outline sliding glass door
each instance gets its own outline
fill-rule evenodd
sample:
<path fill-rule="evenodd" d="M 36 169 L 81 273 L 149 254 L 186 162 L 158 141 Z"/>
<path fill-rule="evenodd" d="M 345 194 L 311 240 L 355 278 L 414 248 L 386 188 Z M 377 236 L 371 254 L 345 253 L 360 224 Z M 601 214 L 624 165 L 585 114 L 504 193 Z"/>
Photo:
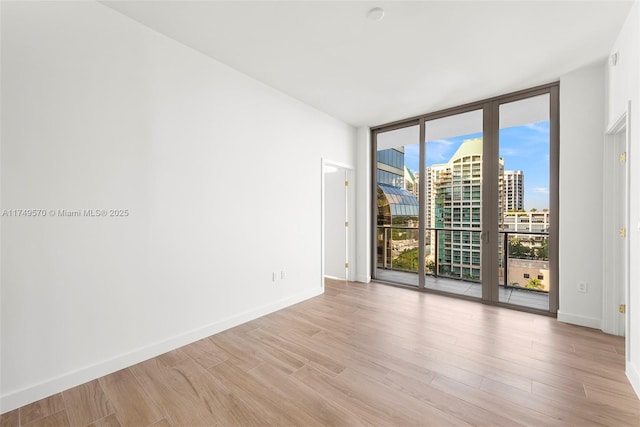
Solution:
<path fill-rule="evenodd" d="M 374 210 L 376 247 L 373 276 L 377 279 L 499 304 L 505 304 L 534 310 L 555 312 L 557 305 L 557 228 L 558 85 L 548 85 L 541 87 L 403 121 L 373 129 L 375 206 Z"/>
<path fill-rule="evenodd" d="M 481 206 L 483 135 L 483 109 L 473 110 L 425 121 L 426 153 L 426 167 L 423 174 L 418 175 L 425 180 L 425 254 L 426 276 L 423 287 L 477 298 L 482 298 L 481 239 L 482 225 Z"/>
<path fill-rule="evenodd" d="M 499 283 L 502 288 L 498 298 L 501 302 L 549 311 L 550 276 L 549 259 L 550 206 L 550 93 L 546 93 L 499 104 L 499 161 L 502 168 L 499 178 L 502 214 L 498 217 L 499 243 Z"/>

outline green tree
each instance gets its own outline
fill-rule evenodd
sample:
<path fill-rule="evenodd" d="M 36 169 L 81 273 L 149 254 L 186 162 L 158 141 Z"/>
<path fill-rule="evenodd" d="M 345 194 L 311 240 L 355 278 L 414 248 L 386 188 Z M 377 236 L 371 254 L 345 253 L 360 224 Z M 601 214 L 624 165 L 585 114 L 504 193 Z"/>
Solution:
<path fill-rule="evenodd" d="M 393 228 L 391 230 L 393 240 L 405 240 L 409 237 L 408 236 L 407 230 L 403 229 Z"/>
<path fill-rule="evenodd" d="M 526 285 L 526 288 L 533 289 L 542 289 L 543 287 L 543 285 L 539 279 L 535 278 L 531 278 Z"/>
<path fill-rule="evenodd" d="M 398 255 L 398 257 L 393 260 L 393 267 L 399 269 L 407 270 L 412 271 L 418 271 L 418 247 L 410 249 L 406 249 Z"/>
<path fill-rule="evenodd" d="M 548 239 L 545 239 L 541 247 L 537 248 L 536 251 L 536 255 L 538 259 L 540 259 L 547 260 L 549 255 L 548 256 L 549 251 L 548 244 Z"/>
<path fill-rule="evenodd" d="M 523 244 L 518 237 L 513 237 L 509 239 L 509 256 L 512 258 L 516 258 L 525 259 L 530 258 L 533 254 L 531 249 Z"/>
<path fill-rule="evenodd" d="M 431 273 L 433 274 L 435 273 L 436 265 L 434 260 L 427 260 L 425 266 L 426 267 L 426 271 Z"/>

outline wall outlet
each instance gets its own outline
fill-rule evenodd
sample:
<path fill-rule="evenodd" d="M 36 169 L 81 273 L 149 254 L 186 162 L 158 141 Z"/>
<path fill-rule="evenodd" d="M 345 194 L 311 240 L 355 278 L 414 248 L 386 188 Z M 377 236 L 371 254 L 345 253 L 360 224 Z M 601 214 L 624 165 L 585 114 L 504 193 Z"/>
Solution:
<path fill-rule="evenodd" d="M 285 280 L 286 276 L 286 275 L 284 270 L 281 270 L 280 275 L 281 280 Z"/>
<path fill-rule="evenodd" d="M 272 275 L 272 280 L 274 283 L 277 279 L 277 275 L 276 272 L 273 272 Z"/>
<path fill-rule="evenodd" d="M 587 287 L 587 283 L 585 282 L 579 282 L 577 286 L 578 291 L 581 292 L 586 293 L 588 289 Z"/>

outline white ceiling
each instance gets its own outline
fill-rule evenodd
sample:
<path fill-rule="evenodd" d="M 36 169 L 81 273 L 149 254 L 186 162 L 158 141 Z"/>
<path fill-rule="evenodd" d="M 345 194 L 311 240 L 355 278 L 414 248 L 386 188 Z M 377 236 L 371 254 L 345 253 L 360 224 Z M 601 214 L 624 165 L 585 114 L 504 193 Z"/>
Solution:
<path fill-rule="evenodd" d="M 542 1 L 314 1 L 178 1 L 156 0 L 139 1 L 107 0 L 101 2 L 149 27 L 352 125 L 376 125 L 554 81 L 567 72 L 606 58 L 631 6 L 632 1 Z M 380 22 L 369 21 L 365 15 L 372 7 L 384 7 L 386 17 Z"/>

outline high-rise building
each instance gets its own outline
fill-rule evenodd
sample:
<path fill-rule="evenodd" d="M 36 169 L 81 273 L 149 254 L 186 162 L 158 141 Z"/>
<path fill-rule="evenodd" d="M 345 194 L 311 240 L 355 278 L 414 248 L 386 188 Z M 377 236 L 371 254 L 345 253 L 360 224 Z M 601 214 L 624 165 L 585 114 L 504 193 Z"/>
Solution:
<path fill-rule="evenodd" d="M 546 210 L 541 211 L 517 212 L 506 212 L 504 215 L 504 225 L 503 230 L 511 232 L 549 232 L 549 211 L 545 209 Z"/>
<path fill-rule="evenodd" d="M 427 188 L 427 226 L 434 229 L 445 229 L 437 231 L 430 231 L 429 241 L 432 260 L 437 263 L 439 274 L 452 276 L 465 279 L 479 280 L 481 269 L 480 261 L 481 245 L 481 223 L 482 153 L 482 138 L 466 139 L 447 163 L 433 165 L 426 170 Z M 500 158 L 499 185 L 499 218 L 503 217 L 504 196 L 503 179 L 504 162 Z"/>
<path fill-rule="evenodd" d="M 376 180 L 378 184 L 384 184 L 399 188 L 404 188 L 404 167 L 404 147 L 401 147 L 386 149 L 378 151 L 377 156 L 377 175 Z"/>
<path fill-rule="evenodd" d="M 524 172 L 520 170 L 516 170 L 514 171 L 504 171 L 505 203 L 505 211 L 516 211 L 524 209 Z"/>
<path fill-rule="evenodd" d="M 405 164 L 404 169 L 404 188 L 411 193 L 417 198 L 419 194 L 419 186 L 418 184 L 419 182 L 417 177 Z"/>

